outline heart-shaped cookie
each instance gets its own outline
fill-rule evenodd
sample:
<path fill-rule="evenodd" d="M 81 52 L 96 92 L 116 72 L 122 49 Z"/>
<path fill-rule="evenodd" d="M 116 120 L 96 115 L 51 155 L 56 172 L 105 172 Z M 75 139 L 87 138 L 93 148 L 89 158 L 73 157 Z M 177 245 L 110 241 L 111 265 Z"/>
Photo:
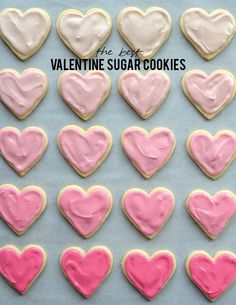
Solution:
<path fill-rule="evenodd" d="M 206 175 L 212 179 L 216 179 L 220 177 L 234 159 L 236 155 L 236 135 L 232 132 L 228 130 L 223 130 L 219 132 L 214 136 L 204 130 L 197 130 L 191 133 L 187 141 L 187 148 L 188 152 L 191 157 L 197 164 Z"/>
<path fill-rule="evenodd" d="M 212 118 L 226 107 L 230 103 L 234 96 L 236 87 L 235 80 L 234 76 L 230 72 L 223 70 L 217 70 L 212 73 L 208 76 L 205 72 L 198 70 L 192 70 L 185 74 L 182 81 L 182 85 L 184 92 L 193 105 L 208 119 Z"/>
<path fill-rule="evenodd" d="M 196 222 L 202 229 L 210 238 L 215 239 L 224 229 L 226 225 L 234 215 L 236 212 L 236 198 L 234 194 L 229 191 L 223 191 L 217 192 L 214 196 L 210 196 L 207 192 L 200 190 L 196 190 L 190 194 L 186 201 L 186 205 L 188 212 Z"/>
<path fill-rule="evenodd" d="M 110 34 L 112 29 L 112 22 L 110 17 L 108 13 L 101 9 L 89 9 L 85 14 L 81 13 L 79 10 L 71 9 L 63 11 L 59 16 L 57 20 L 57 30 L 60 37 L 67 47 L 75 54 L 82 59 L 86 59 L 91 58 L 102 45 L 106 41 Z"/>
<path fill-rule="evenodd" d="M 29 127 L 21 132 L 17 129 L 12 127 L 8 127 L 0 129 L 0 153 L 7 162 L 18 174 L 22 176 L 28 172 L 40 159 L 44 153 L 47 147 L 48 143 L 48 139 L 46 134 L 41 128 L 33 127 Z"/>
<path fill-rule="evenodd" d="M 127 252 L 122 261 L 122 268 L 125 275 L 132 285 L 149 300 L 153 299 L 157 295 L 158 295 L 174 274 L 176 264 L 174 255 L 170 252 L 165 250 L 155 252 L 151 257 L 145 252 L 141 250 L 132 250 Z"/>
<path fill-rule="evenodd" d="M 61 267 L 64 274 L 68 280 L 76 290 L 86 298 L 91 297 L 109 274 L 111 271 L 113 262 L 112 255 L 108 248 L 99 246 L 100 247 L 93 247 L 86 253 L 80 248 L 76 247 L 72 247 L 68 248 L 62 253 L 60 261 Z"/>
<path fill-rule="evenodd" d="M 75 125 L 68 125 L 63 128 L 60 132 L 58 136 L 58 145 L 61 152 L 64 157 L 71 165 L 81 176 L 86 177 L 93 173 L 102 163 L 110 152 L 112 145 L 112 137 L 109 131 L 105 128 L 101 126 L 96 126 L 89 128 L 86 132 L 81 128 Z"/>
<path fill-rule="evenodd" d="M 144 119 L 149 118 L 160 106 L 165 100 L 170 88 L 170 79 L 166 73 L 161 71 L 152 71 L 143 76 L 141 73 L 134 71 L 127 71 L 121 75 L 118 85 L 120 93 L 130 106 Z"/>
<path fill-rule="evenodd" d="M 118 18 L 117 23 L 118 29 L 120 34 L 124 40 L 134 51 L 138 51 L 137 53 L 139 57 L 143 60 L 152 58 L 155 54 L 166 41 L 170 34 L 172 26 L 172 21 L 170 16 L 167 11 L 161 8 L 157 7 L 150 7 L 145 12 L 135 7 L 127 7 L 120 12 Z"/>
<path fill-rule="evenodd" d="M 109 190 L 104 187 L 100 186 L 94 186 L 88 189 L 87 193 L 81 188 L 75 185 L 71 185 L 62 189 L 58 197 L 58 205 L 59 209 L 62 214 L 71 224 L 83 237 L 87 238 L 93 235 L 101 226 L 108 216 L 112 208 L 112 196 Z"/>
<path fill-rule="evenodd" d="M 226 47 L 234 36 L 236 29 L 236 25 L 234 17 L 226 10 L 218 9 L 213 11 L 209 14 L 205 10 L 198 8 L 192 8 L 185 11 L 182 16 L 180 21 L 181 29 L 183 33 L 186 38 L 195 48 L 202 57 L 208 60 L 212 59 Z"/>
<path fill-rule="evenodd" d="M 123 209 L 127 217 L 138 230 L 147 237 L 151 239 L 160 231 L 167 221 L 171 215 L 174 209 L 175 201 L 174 195 L 167 189 L 163 188 L 154 188 L 150 194 L 147 193 L 141 189 L 131 189 L 126 192 L 123 197 L 122 202 Z"/>
<path fill-rule="evenodd" d="M 207 252 L 203 251 L 193 251 L 188 257 L 186 262 L 186 266 L 187 272 L 190 278 L 193 282 L 204 294 L 210 301 L 214 301 L 223 294 L 236 279 L 236 257 L 234 253 L 227 251 L 220 251 L 212 258 Z"/>
<path fill-rule="evenodd" d="M 37 52 L 41 47 L 45 41 L 49 33 L 51 27 L 51 23 L 50 18 L 47 12 L 41 9 L 37 8 L 31 8 L 24 12 L 14 8 L 8 8 L 0 11 L 0 35 L 4 41 L 10 48 L 21 60 L 25 60 Z"/>
<path fill-rule="evenodd" d="M 31 68 L 26 70 L 19 74 L 16 70 L 7 69 L 0 71 L 0 99 L 2 102 L 17 118 L 22 119 L 26 118 L 39 103 L 43 98 L 46 94 L 48 85 L 46 76 L 40 69 Z"/>
<path fill-rule="evenodd" d="M 110 91 L 110 80 L 108 76 L 105 72 L 101 71 L 89 71 L 86 75 L 82 75 L 76 71 L 68 71 L 63 73 L 59 79 L 58 84 L 59 91 L 64 100 L 71 109 L 80 117 L 85 120 L 87 120 L 93 116 L 97 110 L 108 96 Z"/>
<path fill-rule="evenodd" d="M 152 176 L 165 165 L 171 156 L 174 150 L 175 146 L 175 138 L 173 133 L 169 129 L 165 128 L 154 128 L 149 134 L 145 129 L 138 127 L 130 127 L 125 130 L 122 136 L 122 146 L 124 151 L 134 166 L 145 178 L 149 178 Z"/>
<path fill-rule="evenodd" d="M 7 246 L 0 248 L 0 273 L 7 281 L 17 292 L 21 294 L 25 294 L 40 274 L 44 268 L 47 260 L 46 254 L 44 250 L 40 247 L 36 245 L 29 245 L 20 252 L 15 246 Z"/>

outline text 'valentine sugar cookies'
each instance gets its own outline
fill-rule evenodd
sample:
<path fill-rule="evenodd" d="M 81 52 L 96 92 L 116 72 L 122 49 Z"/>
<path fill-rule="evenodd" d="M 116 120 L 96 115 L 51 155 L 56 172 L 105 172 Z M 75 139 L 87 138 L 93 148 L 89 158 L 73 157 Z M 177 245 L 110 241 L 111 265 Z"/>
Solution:
<path fill-rule="evenodd" d="M 47 12 L 39 8 L 31 8 L 24 12 L 14 8 L 8 8 L 0 11 L 0 35 L 4 41 L 10 48 L 21 60 L 25 60 L 37 52 L 41 47 L 45 41 L 49 33 L 51 27 L 51 23 L 50 18 Z"/>
<path fill-rule="evenodd" d="M 202 57 L 208 60 L 212 59 L 224 49 L 229 43 L 233 37 L 235 33 L 236 29 L 236 24 L 235 19 L 228 11 L 220 9 L 214 10 L 210 14 L 204 10 L 200 8 L 192 8 L 185 11 L 182 15 L 180 22 L 181 29 L 183 33 L 186 38 L 195 48 Z"/>
<path fill-rule="evenodd" d="M 82 59 L 86 59 L 91 58 L 102 45 L 106 41 L 110 34 L 112 29 L 112 22 L 110 17 L 108 13 L 101 9 L 95 8 L 89 10 L 84 14 L 79 11 L 80 10 L 71 9 L 63 11 L 59 16 L 57 20 L 57 30 L 60 37 L 66 46 L 75 54 Z"/>

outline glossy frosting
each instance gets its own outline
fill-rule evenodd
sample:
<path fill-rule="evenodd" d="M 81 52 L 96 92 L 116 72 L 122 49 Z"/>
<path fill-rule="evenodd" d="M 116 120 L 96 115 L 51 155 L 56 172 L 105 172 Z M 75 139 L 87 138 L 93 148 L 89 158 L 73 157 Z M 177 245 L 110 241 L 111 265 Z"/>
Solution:
<path fill-rule="evenodd" d="M 128 71 L 123 73 L 119 81 L 119 88 L 123 96 L 132 107 L 143 117 L 149 117 L 164 101 L 168 93 L 170 85 L 170 81 L 168 76 L 162 72 L 156 71 L 150 72 L 143 76 L 142 74 L 135 71 Z"/>
<path fill-rule="evenodd" d="M 76 248 L 70 248 L 66 250 L 63 254 L 61 258 L 61 267 L 65 275 L 70 282 L 76 290 L 80 292 L 84 297 L 90 297 L 94 293 L 105 278 L 109 273 L 112 267 L 112 258 L 109 252 L 104 248 L 97 247 L 92 249 L 86 254 Z"/>
<path fill-rule="evenodd" d="M 20 253 L 13 249 L 14 248 L 6 247 L 0 249 L 0 273 L 19 293 L 24 294 L 28 289 L 32 283 L 40 273 L 44 265 L 44 255 L 42 251 L 39 247 L 34 246 L 30 246 L 22 253 Z"/>

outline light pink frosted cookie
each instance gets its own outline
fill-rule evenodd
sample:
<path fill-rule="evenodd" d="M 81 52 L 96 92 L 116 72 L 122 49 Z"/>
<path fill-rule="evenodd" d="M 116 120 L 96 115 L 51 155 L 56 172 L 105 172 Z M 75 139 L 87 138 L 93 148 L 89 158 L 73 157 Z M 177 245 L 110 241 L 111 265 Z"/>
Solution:
<path fill-rule="evenodd" d="M 61 190 L 58 196 L 58 205 L 59 209 L 62 214 L 71 224 L 83 237 L 88 238 L 94 234 L 102 225 L 110 213 L 112 208 L 112 201 L 113 203 L 112 195 L 109 190 L 102 186 L 97 185 L 89 188 L 86 192 L 81 187 L 74 185 L 69 185 Z"/>
<path fill-rule="evenodd" d="M 202 190 L 196 190 L 191 192 L 186 201 L 186 205 L 188 212 L 192 217 L 195 221 L 202 229 L 211 239 L 215 239 L 224 229 L 228 222 L 229 222 L 236 212 L 236 197 L 232 192 L 225 190 L 217 192 L 214 196 L 209 195 L 208 193 Z"/>
<path fill-rule="evenodd" d="M 145 129 L 138 127 L 131 127 L 126 129 L 122 135 L 122 139 L 121 140 L 123 149 L 126 154 L 134 166 L 145 178 L 149 178 L 152 176 L 165 165 L 171 156 L 174 150 L 175 146 L 175 136 L 169 129 L 165 128 L 156 128 L 148 133 Z"/>
<path fill-rule="evenodd" d="M 101 246 L 97 246 L 91 248 L 86 254 L 83 249 L 76 247 L 70 247 L 66 249 L 62 254 L 60 260 L 61 269 L 68 280 L 75 289 L 82 295 L 87 298 L 91 297 L 110 273 L 112 268 L 113 262 L 112 254 L 108 248 Z"/>
<path fill-rule="evenodd" d="M 144 119 L 149 118 L 161 105 L 165 100 L 168 94 L 170 87 L 170 79 L 166 73 L 161 71 L 153 71 L 149 72 L 145 75 L 135 71 L 127 71 L 121 75 L 119 79 L 118 86 L 120 93 L 128 104 Z"/>
<path fill-rule="evenodd" d="M 176 263 L 174 255 L 170 252 L 166 250 L 157 251 L 150 257 L 147 253 L 142 250 L 135 249 L 137 250 L 131 250 L 127 252 L 122 261 L 122 268 L 125 275 L 131 284 L 142 294 L 149 300 L 151 300 L 158 295 L 172 277 L 175 271 Z"/>
<path fill-rule="evenodd" d="M 220 131 L 214 136 L 204 130 L 196 130 L 189 135 L 187 142 L 187 150 L 192 159 L 193 159 L 205 174 L 212 179 L 216 179 L 220 177 L 227 168 L 235 158 L 236 154 L 236 135 L 232 132 L 228 130 L 224 130 Z"/>
<path fill-rule="evenodd" d="M 46 264 L 47 257 L 45 251 L 40 246 L 36 245 L 29 245 L 21 251 L 16 247 L 11 245 L 8 245 L 0 248 L 0 273 L 7 281 L 17 292 L 21 294 L 25 294 L 43 270 Z"/>
<path fill-rule="evenodd" d="M 58 83 L 58 87 L 59 91 L 65 102 L 78 116 L 84 120 L 87 120 L 93 116 L 97 110 L 105 100 L 109 94 L 110 90 L 110 80 L 108 76 L 105 72 L 101 71 L 90 71 L 83 75 L 76 71 L 67 71 L 62 74 L 59 79 Z"/>
<path fill-rule="evenodd" d="M 0 153 L 7 162 L 18 174 L 22 176 L 25 174 L 40 160 L 46 149 L 48 144 L 48 139 L 46 134 L 41 128 L 35 127 L 29 127 L 25 129 L 21 132 L 17 129 L 12 127 L 5 127 L 0 130 Z"/>
<path fill-rule="evenodd" d="M 48 85 L 47 78 L 45 74 L 40 70 L 35 68 L 32 68 L 25 70 L 21 73 L 11 69 L 0 70 L 0 99 L 5 106 L 19 119 L 23 119 L 27 117 L 34 109 L 44 97 L 47 91 Z"/>
<path fill-rule="evenodd" d="M 161 230 L 168 220 L 172 213 L 174 209 L 175 203 L 175 199 L 173 194 L 166 188 L 159 187 L 153 189 L 148 195 L 144 190 L 135 188 L 127 191 L 124 195 L 122 199 L 122 205 L 124 212 L 128 218 L 137 229 L 143 234 L 147 237 L 151 239 Z"/>
<path fill-rule="evenodd" d="M 236 278 L 236 257 L 234 253 L 227 251 L 220 251 L 216 253 L 214 257 L 211 257 L 206 251 L 199 250 L 191 253 L 188 257 L 186 262 L 186 266 L 187 272 L 190 278 L 193 282 L 211 302 L 218 298 L 232 285 Z"/>
<path fill-rule="evenodd" d="M 191 70 L 185 74 L 182 81 L 182 85 L 184 92 L 193 105 L 199 110 L 202 115 L 208 119 L 212 118 L 225 108 L 232 100 L 235 94 L 236 85 L 235 81 L 235 77 L 228 71 L 224 70 L 217 70 L 208 75 L 204 72 L 199 70 Z"/>

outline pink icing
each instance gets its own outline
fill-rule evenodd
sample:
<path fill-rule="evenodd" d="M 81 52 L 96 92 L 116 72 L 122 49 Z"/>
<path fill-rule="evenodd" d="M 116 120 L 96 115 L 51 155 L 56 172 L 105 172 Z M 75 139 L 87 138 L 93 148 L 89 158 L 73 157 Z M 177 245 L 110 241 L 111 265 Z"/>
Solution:
<path fill-rule="evenodd" d="M 34 106 L 44 95 L 47 89 L 47 81 L 45 76 L 43 73 L 36 70 L 26 70 L 21 74 L 19 74 L 15 71 L 4 70 L 0 72 L 0 98 L 3 103 L 8 107 L 8 109 L 18 116 L 23 118 Z"/>
<path fill-rule="evenodd" d="M 147 117 L 151 115 L 155 109 L 159 107 L 164 101 L 169 91 L 170 81 L 167 75 L 158 71 L 154 71 L 150 72 L 143 76 L 142 74 L 135 71 L 126 71 L 120 78 L 119 85 L 121 93 L 131 106 L 143 117 Z"/>
<path fill-rule="evenodd" d="M 91 71 L 84 76 L 79 73 L 75 71 L 70 71 L 65 73 L 60 80 L 60 88 L 62 96 L 66 103 L 81 116 L 87 118 L 94 113 L 103 101 L 109 90 L 110 82 L 108 76 L 104 72 L 100 71 Z"/>
<path fill-rule="evenodd" d="M 101 162 L 104 157 L 108 153 L 110 148 L 111 142 L 110 136 L 105 128 L 99 127 L 94 127 L 85 133 L 77 128 L 72 126 L 67 126 L 62 129 L 59 135 L 58 140 L 60 149 L 65 157 L 72 165 L 78 172 L 86 175 L 89 174 L 96 169 L 96 168 Z"/>
<path fill-rule="evenodd" d="M 189 271 L 191 279 L 210 300 L 213 300 L 217 298 L 232 284 L 235 279 L 236 275 L 236 257 L 226 252 L 221 254 L 214 260 L 210 257 L 204 254 L 199 253 L 192 256 L 189 262 Z"/>
<path fill-rule="evenodd" d="M 101 187 L 97 187 L 86 193 L 77 187 L 72 186 L 65 189 L 60 196 L 59 201 L 59 207 L 62 212 L 69 220 L 78 232 L 83 236 L 87 237 L 94 233 L 100 226 L 109 212 L 112 207 L 112 199 L 108 191 Z"/>
<path fill-rule="evenodd" d="M 168 252 L 162 251 L 149 258 L 143 254 L 139 251 L 133 251 L 126 256 L 123 265 L 124 271 L 126 275 L 130 281 L 147 299 L 151 299 L 155 297 L 167 283 L 170 279 L 174 271 L 175 267 L 175 263 L 173 255 Z"/>
<path fill-rule="evenodd" d="M 123 201 L 123 205 L 125 212 L 138 229 L 140 231 L 145 235 L 152 237 L 154 234 L 158 232 L 168 219 L 174 207 L 174 198 L 171 192 L 167 190 L 162 189 L 158 189 L 148 194 L 141 190 L 132 190 L 128 192 L 125 196 Z"/>
<path fill-rule="evenodd" d="M 32 283 L 40 273 L 44 265 L 44 255 L 41 249 L 35 246 L 28 247 L 22 254 L 18 252 L 12 248 L 7 247 L 0 249 L 0 273 L 19 293 L 24 294 L 28 289 Z"/>
<path fill-rule="evenodd" d="M 2 186 L 0 189 L 0 215 L 4 220 L 12 229 L 18 233 L 23 233 L 32 223 L 38 216 L 41 212 L 44 206 L 44 200 L 42 192 L 34 187 L 30 187 L 22 190 L 23 191 L 17 191 L 15 187 L 9 186 Z"/>
<path fill-rule="evenodd" d="M 224 228 L 227 223 L 232 217 L 236 211 L 236 201 L 234 197 L 230 192 L 225 191 L 219 192 L 216 196 L 212 197 L 204 192 L 200 191 L 195 191 L 188 199 L 187 204 L 188 212 L 203 226 L 204 230 L 213 237 L 216 237 Z"/>
<path fill-rule="evenodd" d="M 149 134 L 144 130 L 140 128 L 131 127 L 131 128 L 126 129 L 123 135 L 123 148 L 128 157 L 139 169 L 144 175 L 150 177 L 157 171 L 165 164 L 172 153 L 175 145 L 175 138 L 173 134 L 170 130 L 163 128 L 159 128 L 154 130 Z"/>
<path fill-rule="evenodd" d="M 20 174 L 22 174 L 39 160 L 46 148 L 47 144 L 47 137 L 43 130 L 39 129 L 41 128 L 31 127 L 27 128 L 22 132 L 16 129 L 6 127 L 0 130 L 0 151 L 5 160 Z"/>
<path fill-rule="evenodd" d="M 86 254 L 75 248 L 70 248 L 66 250 L 63 254 L 61 258 L 61 267 L 65 275 L 76 290 L 86 297 L 90 297 L 94 293 L 105 278 L 109 273 L 112 267 L 112 259 L 110 253 L 104 248 L 95 247 L 97 248 L 92 249 Z"/>

